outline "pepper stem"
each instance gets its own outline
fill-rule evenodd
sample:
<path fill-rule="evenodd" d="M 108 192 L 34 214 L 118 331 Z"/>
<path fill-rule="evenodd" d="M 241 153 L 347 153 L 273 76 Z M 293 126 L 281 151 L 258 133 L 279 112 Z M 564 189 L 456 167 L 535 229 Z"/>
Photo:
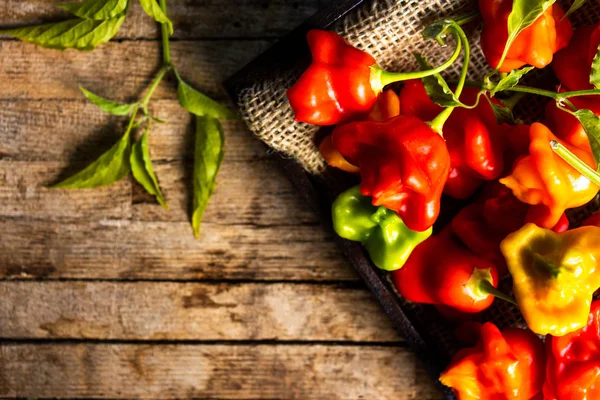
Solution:
<path fill-rule="evenodd" d="M 600 174 L 589 166 L 570 151 L 563 145 L 555 140 L 550 141 L 550 145 L 552 149 L 557 155 L 594 184 L 600 186 Z"/>
<path fill-rule="evenodd" d="M 482 293 L 488 294 L 514 305 L 517 305 L 516 301 L 511 297 L 505 293 L 494 287 L 489 280 L 484 280 L 480 282 L 479 289 Z"/>
<path fill-rule="evenodd" d="M 443 71 L 452 65 L 460 55 L 461 47 L 460 43 L 456 46 L 455 50 L 449 59 L 444 63 L 437 67 L 428 70 L 409 72 L 389 72 L 384 70 L 376 64 L 370 67 L 371 69 L 370 81 L 372 90 L 377 94 L 381 93 L 384 87 L 390 84 L 413 79 L 418 79 L 434 75 Z"/>
<path fill-rule="evenodd" d="M 470 48 L 467 36 L 461 26 L 454 21 L 449 27 L 452 28 L 458 43 L 462 43 L 464 48 L 464 58 L 461 73 L 454 92 L 456 98 L 459 98 L 465 85 L 470 61 Z M 431 121 L 430 125 L 434 131 L 443 136 L 443 126 L 452 113 L 455 107 L 454 106 L 446 108 Z M 456 48 L 460 47 L 458 44 Z"/>

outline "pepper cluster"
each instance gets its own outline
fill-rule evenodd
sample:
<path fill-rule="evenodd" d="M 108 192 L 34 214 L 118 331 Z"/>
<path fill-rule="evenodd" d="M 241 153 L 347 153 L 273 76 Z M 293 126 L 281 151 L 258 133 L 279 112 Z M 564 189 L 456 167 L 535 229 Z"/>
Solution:
<path fill-rule="evenodd" d="M 455 391 L 460 400 L 484 399 L 591 399 L 600 397 L 600 302 L 592 304 L 592 296 L 600 287 L 600 214 L 592 217 L 581 227 L 571 230 L 565 211 L 584 205 L 595 198 L 600 188 L 598 169 L 600 150 L 600 25 L 579 28 L 574 32 L 566 12 L 554 1 L 479 0 L 479 14 L 437 22 L 424 29 L 423 36 L 442 43 L 449 34 L 457 40 L 454 52 L 444 64 L 433 68 L 421 55 L 416 55 L 423 69 L 411 72 L 385 72 L 370 55 L 350 45 L 334 32 L 312 31 L 307 35 L 314 62 L 287 94 L 298 121 L 319 125 L 337 125 L 318 146 L 328 165 L 360 176 L 360 185 L 341 193 L 332 207 L 334 229 L 341 237 L 362 243 L 376 266 L 390 272 L 398 293 L 409 301 L 434 305 L 445 317 L 475 322 L 478 313 L 489 307 L 497 296 L 518 306 L 530 330 L 498 328 L 494 325 L 469 322 L 476 345 L 458 352 L 440 380 Z M 461 25 L 482 19 L 481 47 L 491 68 L 482 82 L 465 82 L 470 60 L 469 42 Z M 525 124 L 514 119 L 511 108 L 527 93 L 551 98 L 543 121 Z M 551 66 L 560 82 L 555 92 L 518 84 L 520 79 L 532 69 Z M 439 216 L 441 202 L 447 197 L 464 200 L 466 205 L 439 234 L 432 235 L 432 228 Z M 455 62 L 462 51 L 464 59 L 459 81 L 446 82 L 439 73 Z M 498 289 L 500 279 L 512 279 L 514 298 Z M 395 82 L 404 82 L 394 90 L 385 87 Z M 537 335 L 547 335 L 546 348 Z"/>

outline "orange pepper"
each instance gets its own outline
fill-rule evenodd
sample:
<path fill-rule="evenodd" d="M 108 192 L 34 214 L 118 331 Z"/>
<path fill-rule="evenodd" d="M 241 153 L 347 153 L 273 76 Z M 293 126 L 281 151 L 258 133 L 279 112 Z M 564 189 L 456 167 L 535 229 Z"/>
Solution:
<path fill-rule="evenodd" d="M 501 183 L 508 187 L 519 200 L 532 206 L 528 212 L 527 222 L 533 222 L 539 226 L 550 229 L 558 223 L 565 210 L 583 205 L 590 201 L 597 194 L 599 187 L 591 182 L 553 152 L 550 145 L 550 140 L 555 140 L 561 143 L 583 161 L 595 169 L 596 165 L 592 154 L 587 150 L 574 146 L 559 139 L 544 125 L 540 123 L 535 123 L 530 126 L 529 135 L 530 139 L 529 154 L 516 162 L 510 175 L 500 180 Z"/>
<path fill-rule="evenodd" d="M 508 72 L 528 64 L 542 69 L 552 61 L 554 53 L 568 45 L 573 33 L 572 26 L 568 19 L 563 19 L 564 13 L 561 7 L 556 3 L 550 7 L 531 25 L 519 33 L 508 50 L 505 60 L 498 70 L 502 72 Z M 513 0 L 479 0 L 479 6 L 484 22 L 484 27 L 481 38 L 481 47 L 490 66 L 496 68 L 503 53 L 508 37 L 508 18 L 512 10 Z"/>
<path fill-rule="evenodd" d="M 545 361 L 544 347 L 540 339 L 530 331 L 514 328 L 510 328 L 500 331 L 494 324 L 487 322 L 481 327 L 480 338 L 476 346 L 460 350 L 454 357 L 450 365 L 440 376 L 441 383 L 452 388 L 459 400 L 530 400 L 541 392 L 544 377 Z"/>

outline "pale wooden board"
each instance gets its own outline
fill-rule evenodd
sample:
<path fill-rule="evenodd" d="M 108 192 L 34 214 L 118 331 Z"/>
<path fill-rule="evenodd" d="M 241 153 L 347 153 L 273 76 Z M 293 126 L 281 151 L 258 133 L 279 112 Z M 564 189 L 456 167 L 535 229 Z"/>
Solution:
<path fill-rule="evenodd" d="M 82 99 L 78 84 L 100 95 L 122 101 L 136 100 L 150 83 L 161 62 L 161 53 L 159 41 L 135 41 L 113 42 L 101 46 L 92 52 L 80 52 L 73 50 L 59 51 L 39 48 L 31 44 L 15 41 L 0 41 L 0 76 L 9 80 L 10 84 L 0 85 L 0 99 Z M 220 83 L 268 47 L 274 41 L 256 40 L 212 40 L 210 41 L 179 41 L 171 43 L 172 62 L 180 70 L 182 77 L 207 94 L 221 100 L 228 99 L 227 95 Z M 175 85 L 164 82 L 156 92 L 154 98 L 175 98 Z"/>
<path fill-rule="evenodd" d="M 332 0 L 235 0 L 213 0 L 209 1 L 169 0 L 168 5 L 169 16 L 176 29 L 173 37 L 177 39 L 185 38 L 196 39 L 202 38 L 279 37 L 301 23 L 317 11 L 324 4 Z M 69 18 L 69 14 L 58 8 L 53 4 L 75 2 L 72 0 L 3 0 L 0 10 L 0 26 L 7 27 L 61 20 Z M 159 37 L 159 31 L 151 18 L 146 16 L 136 0 L 132 0 L 128 17 L 116 37 L 118 39 L 155 38 Z"/>
<path fill-rule="evenodd" d="M 155 340 L 260 340 L 397 342 L 401 340 L 387 319 L 381 318 L 379 305 L 366 289 L 331 285 L 264 283 L 220 284 L 156 282 L 115 283 L 111 282 L 0 282 L 0 338 L 26 339 L 41 338 Z"/>
<path fill-rule="evenodd" d="M 0 396 L 45 397 L 127 398 L 162 399 L 184 398 L 255 399 L 297 399 L 301 400 L 346 399 L 405 399 L 432 400 L 442 398 L 409 349 L 396 347 L 304 345 L 161 345 L 97 344 L 3 344 L 0 348 Z"/>

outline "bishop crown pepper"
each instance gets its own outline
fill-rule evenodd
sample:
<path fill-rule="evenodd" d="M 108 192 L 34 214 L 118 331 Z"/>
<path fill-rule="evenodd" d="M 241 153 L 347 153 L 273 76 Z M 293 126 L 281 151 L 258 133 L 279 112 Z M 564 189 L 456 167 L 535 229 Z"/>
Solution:
<path fill-rule="evenodd" d="M 507 236 L 499 246 L 506 260 L 508 268 L 513 278 L 513 292 L 525 320 L 532 331 L 539 334 L 550 334 L 556 336 L 561 336 L 581 328 L 587 324 L 593 294 L 600 286 L 600 269 L 597 261 L 600 257 L 600 228 L 591 226 L 582 227 L 559 233 L 529 223 L 519 230 Z"/>
<path fill-rule="evenodd" d="M 498 283 L 498 273 L 493 263 L 477 256 L 459 243 L 447 228 L 441 233 L 426 240 L 415 248 L 402 269 L 393 272 L 392 276 L 393 282 L 400 295 L 411 302 L 448 306 L 462 312 L 471 313 L 479 312 L 489 307 L 494 299 L 494 295 L 499 294 L 495 289 Z"/>
<path fill-rule="evenodd" d="M 545 126 L 539 123 L 533 123 L 529 130 L 530 143 L 528 156 L 523 157 L 516 162 L 510 175 L 499 180 L 503 184 L 509 188 L 520 201 L 532 205 L 528 212 L 527 220 L 545 228 L 552 228 L 558 223 L 565 210 L 583 205 L 590 201 L 597 193 L 599 188 L 570 165 L 553 152 L 549 141 L 555 140 L 565 146 L 581 160 L 595 169 L 595 162 L 592 154 L 588 150 L 576 147 L 560 140 Z"/>
<path fill-rule="evenodd" d="M 484 26 L 481 37 L 481 46 L 487 61 L 492 68 L 497 69 L 501 72 L 508 72 L 526 65 L 531 65 L 541 69 L 551 62 L 555 53 L 568 45 L 573 33 L 571 24 L 567 18 L 563 19 L 564 13 L 561 7 L 556 3 L 547 9 L 533 24 L 521 31 L 511 45 L 502 64 L 499 66 L 508 38 L 508 19 L 513 7 L 513 0 L 479 0 L 479 7 L 484 22 Z"/>
<path fill-rule="evenodd" d="M 585 327 L 560 337 L 547 336 L 546 341 L 546 353 L 547 357 L 546 370 L 546 378 L 543 388 L 544 400 L 590 400 L 600 398 L 600 301 L 594 301 Z"/>
<path fill-rule="evenodd" d="M 409 229 L 398 216 L 395 212 L 389 210 L 382 206 L 378 207 L 373 206 L 369 198 L 361 195 L 359 187 L 355 186 L 339 195 L 332 205 L 332 215 L 334 229 L 339 236 L 349 240 L 361 242 L 367 250 L 374 264 L 381 269 L 391 271 L 402 267 L 415 247 L 430 236 L 432 232 L 431 228 L 423 232 L 416 232 Z"/>
<path fill-rule="evenodd" d="M 354 122 L 337 126 L 334 130 L 332 136 L 334 146 L 344 158 L 360 168 L 361 182 L 360 188 L 362 195 L 372 197 L 372 205 L 385 207 L 397 213 L 409 229 L 420 232 L 427 231 L 433 224 L 439 215 L 441 195 L 450 169 L 450 158 L 444 139 L 427 124 L 416 117 L 407 117 L 401 115 L 383 122 L 366 121 L 362 122 Z"/>
<path fill-rule="evenodd" d="M 297 121 L 320 125 L 332 125 L 364 118 L 371 111 L 384 87 L 391 83 L 432 75 L 445 69 L 457 59 L 460 53 L 461 45 L 457 45 L 451 57 L 441 65 L 428 71 L 404 72 L 388 72 L 381 69 L 371 55 L 350 45 L 340 36 L 332 31 L 312 30 L 307 33 L 307 40 L 312 56 L 312 63 L 293 86 L 287 90 L 287 96 Z"/>
<path fill-rule="evenodd" d="M 537 336 L 529 331 L 516 328 L 510 328 L 500 331 L 494 324 L 487 322 L 481 328 L 479 341 L 474 347 L 461 350 L 456 354 L 448 367 L 440 376 L 441 383 L 452 388 L 459 400 L 531 400 L 541 392 L 544 377 L 545 357 L 543 344 Z"/>

